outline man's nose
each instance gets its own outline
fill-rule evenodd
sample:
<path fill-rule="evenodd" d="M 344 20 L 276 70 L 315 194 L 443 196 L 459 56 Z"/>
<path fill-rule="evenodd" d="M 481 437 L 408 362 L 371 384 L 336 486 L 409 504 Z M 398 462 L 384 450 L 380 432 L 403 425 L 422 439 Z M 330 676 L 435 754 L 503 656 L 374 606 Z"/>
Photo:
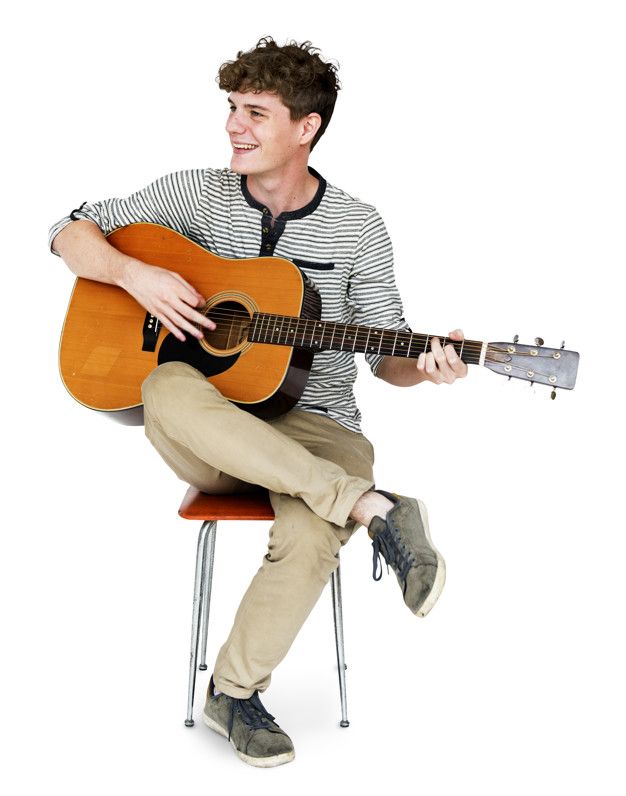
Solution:
<path fill-rule="evenodd" d="M 230 133 L 239 133 L 243 131 L 244 127 L 241 120 L 236 111 L 229 114 L 227 118 L 226 131 Z"/>

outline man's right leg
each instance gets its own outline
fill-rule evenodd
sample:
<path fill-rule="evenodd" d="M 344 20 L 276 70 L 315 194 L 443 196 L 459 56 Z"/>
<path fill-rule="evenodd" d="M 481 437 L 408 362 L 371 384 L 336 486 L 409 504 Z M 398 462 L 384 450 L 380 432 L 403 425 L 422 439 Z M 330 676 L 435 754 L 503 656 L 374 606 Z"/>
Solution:
<path fill-rule="evenodd" d="M 228 492 L 241 488 L 241 482 L 262 486 L 273 492 L 301 498 L 315 514 L 341 527 L 345 526 L 353 506 L 362 494 L 371 488 L 372 482 L 346 473 L 341 467 L 328 460 L 312 455 L 305 447 L 286 436 L 269 424 L 234 406 L 195 368 L 180 362 L 169 362 L 158 367 L 145 380 L 142 390 L 147 436 L 180 478 L 205 491 Z"/>

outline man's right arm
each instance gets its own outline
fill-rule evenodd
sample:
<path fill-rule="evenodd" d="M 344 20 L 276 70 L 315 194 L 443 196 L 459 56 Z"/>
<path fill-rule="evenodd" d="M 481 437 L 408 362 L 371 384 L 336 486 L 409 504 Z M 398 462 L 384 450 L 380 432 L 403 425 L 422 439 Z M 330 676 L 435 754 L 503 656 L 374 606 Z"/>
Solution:
<path fill-rule="evenodd" d="M 185 340 L 184 331 L 200 339 L 203 333 L 193 324 L 198 323 L 208 329 L 214 329 L 216 325 L 195 309 L 205 303 L 205 298 L 177 273 L 146 263 L 121 253 L 110 244 L 98 226 L 91 221 L 77 220 L 64 227 L 53 240 L 53 247 L 76 276 L 119 286 L 128 292 L 138 303 L 155 316 L 180 340 Z"/>
<path fill-rule="evenodd" d="M 86 203 L 53 226 L 50 232 L 50 247 L 54 254 L 59 254 L 76 276 L 116 285 L 124 289 L 147 310 L 158 318 L 177 338 L 183 341 L 185 332 L 199 338 L 203 335 L 194 323 L 213 330 L 216 326 L 194 308 L 204 304 L 204 298 L 177 273 L 141 261 L 121 253 L 106 241 L 106 234 L 124 225 L 143 221 L 161 224 L 188 236 L 199 201 L 205 172 L 197 170 L 174 173 L 161 178 L 142 190 L 124 199 L 110 199 L 92 204 Z"/>

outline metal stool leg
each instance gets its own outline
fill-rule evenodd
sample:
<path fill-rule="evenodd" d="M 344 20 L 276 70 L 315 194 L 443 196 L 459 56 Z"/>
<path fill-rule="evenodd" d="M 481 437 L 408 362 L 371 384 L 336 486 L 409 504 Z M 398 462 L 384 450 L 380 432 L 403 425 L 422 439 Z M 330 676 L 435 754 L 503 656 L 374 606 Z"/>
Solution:
<path fill-rule="evenodd" d="M 205 545 L 203 568 L 203 589 L 201 610 L 200 629 L 201 633 L 200 640 L 200 659 L 199 670 L 203 671 L 207 671 L 206 655 L 209 618 L 215 547 L 217 522 L 214 522 L 214 528 L 209 532 L 206 547 Z"/>
<path fill-rule="evenodd" d="M 345 671 L 347 667 L 345 661 L 344 647 L 343 624 L 341 591 L 340 566 L 331 574 L 331 586 L 335 631 L 337 660 L 339 679 L 342 719 L 340 723 L 340 727 L 348 727 L 346 689 Z"/>
<path fill-rule="evenodd" d="M 198 538 L 193 603 L 191 644 L 188 691 L 187 714 L 185 725 L 191 728 L 194 724 L 193 715 L 193 709 L 200 628 L 203 613 L 202 606 L 205 587 L 206 574 L 207 542 L 212 548 L 214 545 L 216 525 L 216 521 L 205 521 L 202 525 Z"/>

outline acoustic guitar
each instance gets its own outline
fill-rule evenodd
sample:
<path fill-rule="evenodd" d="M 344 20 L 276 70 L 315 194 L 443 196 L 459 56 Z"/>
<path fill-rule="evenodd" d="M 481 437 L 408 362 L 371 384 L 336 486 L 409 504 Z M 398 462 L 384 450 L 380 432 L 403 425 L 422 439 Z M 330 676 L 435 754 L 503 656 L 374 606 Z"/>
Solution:
<path fill-rule="evenodd" d="M 69 393 L 84 406 L 108 413 L 126 424 L 142 423 L 141 383 L 157 365 L 171 360 L 186 362 L 198 369 L 223 395 L 243 409 L 267 420 L 290 410 L 303 394 L 315 352 L 328 349 L 410 358 L 430 349 L 432 335 L 321 320 L 321 298 L 308 277 L 292 262 L 278 257 L 227 259 L 215 255 L 176 232 L 157 224 L 135 223 L 118 229 L 108 235 L 108 242 L 127 255 L 178 273 L 208 299 L 202 308 L 197 308 L 217 324 L 214 332 L 203 328 L 204 338 L 199 340 L 188 334 L 185 343 L 178 340 L 124 290 L 116 286 L 78 277 L 73 289 L 62 332 L 59 357 L 61 377 Z M 482 365 L 499 374 L 551 386 L 555 397 L 555 388 L 572 389 L 575 385 L 579 356 L 576 352 L 544 347 L 539 338 L 533 346 L 510 342 L 453 341 L 438 335 L 442 346 L 451 343 L 462 360 L 469 365 Z"/>

